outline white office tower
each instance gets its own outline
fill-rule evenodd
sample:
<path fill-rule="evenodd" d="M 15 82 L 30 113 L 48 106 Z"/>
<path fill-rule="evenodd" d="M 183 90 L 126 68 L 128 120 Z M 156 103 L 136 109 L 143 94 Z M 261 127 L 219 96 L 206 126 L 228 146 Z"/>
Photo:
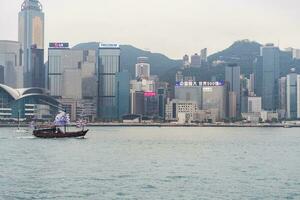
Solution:
<path fill-rule="evenodd" d="M 23 88 L 23 79 L 22 60 L 22 53 L 21 45 L 19 42 L 13 41 L 0 40 L 0 83 L 3 84 L 7 85 L 13 88 Z"/>
<path fill-rule="evenodd" d="M 190 67 L 190 63 L 189 56 L 188 55 L 184 55 L 183 58 L 183 67 L 181 68 L 186 69 Z"/>
<path fill-rule="evenodd" d="M 201 54 L 200 55 L 202 63 L 203 62 L 207 62 L 207 48 L 205 48 L 201 50 Z"/>
<path fill-rule="evenodd" d="M 198 108 L 197 107 L 197 103 L 192 101 L 184 101 L 176 99 L 174 99 L 166 105 L 166 120 L 169 121 L 176 121 L 179 123 L 184 123 L 193 119 L 193 115 L 197 112 Z"/>
<path fill-rule="evenodd" d="M 83 61 L 83 52 L 80 50 L 75 50 L 54 48 L 50 48 L 48 52 L 49 56 L 48 71 L 48 76 L 50 95 L 55 97 L 62 98 L 71 98 L 74 96 L 72 95 L 69 97 L 67 92 L 66 88 L 71 87 L 77 81 L 81 81 L 74 78 L 68 78 L 68 81 L 63 80 L 69 71 L 70 73 L 74 72 L 69 70 L 79 70 Z M 81 90 L 81 86 L 80 88 L 77 88 L 77 90 Z M 69 86 L 65 86 L 66 83 Z"/>
<path fill-rule="evenodd" d="M 135 67 L 136 74 L 136 78 L 147 79 L 151 78 L 150 77 L 150 66 L 148 57 L 138 57 L 137 59 L 137 63 Z"/>
<path fill-rule="evenodd" d="M 260 97 L 248 97 L 248 113 L 260 113 L 262 110 L 262 98 Z"/>

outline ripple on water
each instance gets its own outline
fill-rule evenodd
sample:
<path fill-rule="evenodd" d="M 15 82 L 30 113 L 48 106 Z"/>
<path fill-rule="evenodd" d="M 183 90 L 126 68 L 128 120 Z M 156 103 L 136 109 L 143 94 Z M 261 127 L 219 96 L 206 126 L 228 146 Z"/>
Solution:
<path fill-rule="evenodd" d="M 185 176 L 177 175 L 179 176 L 168 176 L 165 178 L 170 179 L 174 179 L 172 180 L 177 179 L 184 179 L 189 177 Z"/>
<path fill-rule="evenodd" d="M 142 186 L 142 189 L 145 189 L 147 190 L 150 189 L 148 190 L 157 189 L 154 185 L 147 184 L 149 185 L 146 185 Z"/>
<path fill-rule="evenodd" d="M 126 196 L 127 194 L 123 192 L 117 192 L 116 195 L 119 196 Z"/>

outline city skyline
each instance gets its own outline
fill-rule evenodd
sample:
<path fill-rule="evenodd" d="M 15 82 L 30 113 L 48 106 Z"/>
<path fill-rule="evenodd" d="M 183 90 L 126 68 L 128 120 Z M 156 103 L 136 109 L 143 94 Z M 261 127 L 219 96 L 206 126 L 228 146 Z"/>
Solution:
<path fill-rule="evenodd" d="M 283 48 L 291 46 L 296 48 L 300 46 L 300 40 L 298 36 L 297 8 L 300 3 L 295 0 L 286 1 L 283 5 L 278 1 L 250 1 L 244 0 L 238 2 L 234 0 L 212 1 L 204 1 L 188 0 L 183 6 L 179 0 L 172 1 L 172 4 L 155 0 L 144 4 L 136 0 L 130 0 L 125 2 L 117 0 L 109 1 L 102 1 L 91 0 L 83 2 L 73 2 L 70 7 L 70 1 L 64 0 L 42 1 L 43 9 L 45 13 L 45 44 L 55 41 L 66 41 L 74 45 L 81 42 L 98 41 L 108 42 L 115 41 L 122 44 L 129 44 L 155 52 L 161 52 L 172 58 L 180 58 L 186 53 L 192 54 L 207 46 L 209 54 L 219 51 L 227 47 L 234 41 L 248 38 L 262 43 L 273 42 Z M 15 1 L 3 0 L 0 12 L 7 17 L 0 19 L 0 26 L 6 27 L 0 34 L 1 39 L 18 40 L 17 32 L 18 22 L 17 17 L 22 1 Z M 77 31 L 81 34 L 69 34 Z M 118 15 L 113 14 L 118 11 Z"/>

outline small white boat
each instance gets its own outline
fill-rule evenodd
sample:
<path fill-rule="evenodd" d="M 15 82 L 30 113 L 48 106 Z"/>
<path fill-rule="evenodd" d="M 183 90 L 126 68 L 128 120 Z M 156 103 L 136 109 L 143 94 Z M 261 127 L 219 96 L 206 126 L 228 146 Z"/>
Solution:
<path fill-rule="evenodd" d="M 288 124 L 286 124 L 285 123 L 284 128 L 292 128 L 292 126 Z"/>
<path fill-rule="evenodd" d="M 29 131 L 25 129 L 21 129 L 19 128 L 15 131 L 18 133 L 28 133 Z"/>

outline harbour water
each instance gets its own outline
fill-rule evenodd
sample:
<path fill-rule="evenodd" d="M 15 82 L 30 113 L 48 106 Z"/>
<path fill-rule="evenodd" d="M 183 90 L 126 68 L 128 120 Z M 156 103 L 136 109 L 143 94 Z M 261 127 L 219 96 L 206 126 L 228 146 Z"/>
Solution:
<path fill-rule="evenodd" d="M 84 199 L 134 199 L 153 200 L 164 199 L 168 200 L 179 199 L 195 200 L 204 199 L 300 199 L 300 129 L 296 128 L 289 129 L 279 128 L 148 128 L 144 127 L 130 128 L 119 127 L 111 128 L 107 127 L 103 128 L 92 128 L 85 139 L 36 139 L 29 133 L 16 133 L 14 128 L 0 128 L 0 199 L 61 199 L 65 200 Z"/>

